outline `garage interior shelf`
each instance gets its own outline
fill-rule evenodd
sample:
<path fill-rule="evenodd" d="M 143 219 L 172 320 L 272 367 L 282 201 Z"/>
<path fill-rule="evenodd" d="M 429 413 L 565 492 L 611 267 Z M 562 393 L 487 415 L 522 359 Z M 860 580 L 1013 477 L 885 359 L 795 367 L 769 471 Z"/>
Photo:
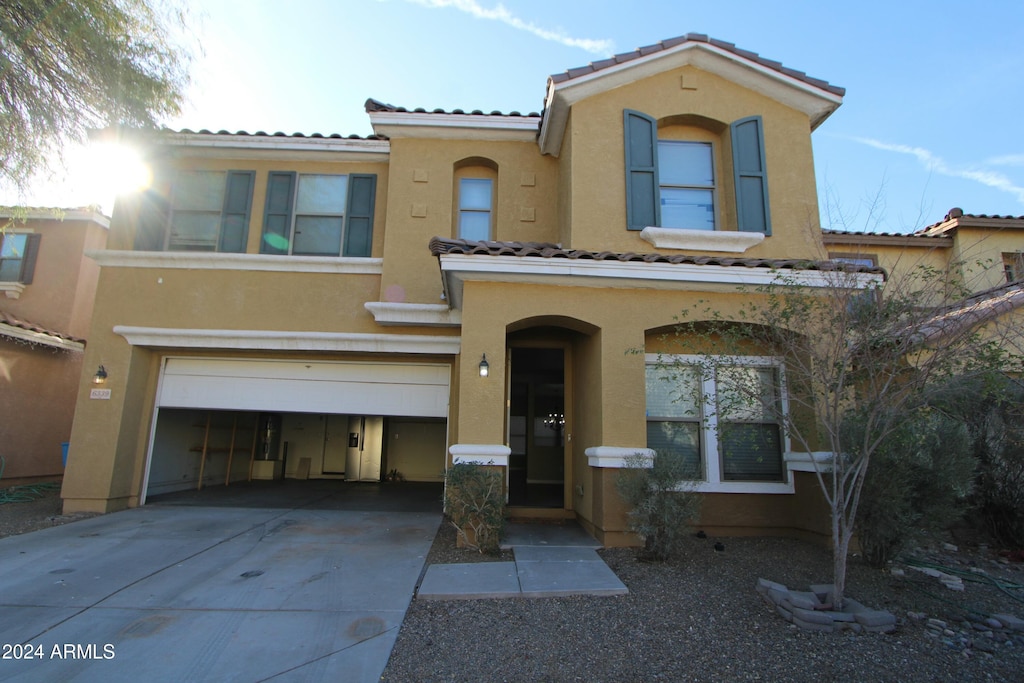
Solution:
<path fill-rule="evenodd" d="M 254 464 L 258 438 L 258 419 L 252 429 L 252 441 L 249 448 L 242 444 L 239 438 L 238 416 L 234 414 L 231 425 L 213 425 L 213 411 L 207 411 L 205 425 L 195 425 L 204 429 L 203 446 L 194 446 L 188 450 L 201 453 L 199 476 L 196 490 L 201 490 L 204 482 L 204 476 L 208 455 L 215 453 L 227 453 L 227 460 L 225 476 L 225 486 L 230 485 L 233 459 L 235 452 L 244 452 L 248 450 L 250 456 L 248 472 L 248 481 L 252 481 Z M 211 432 L 215 430 L 226 430 L 231 429 L 229 446 L 211 446 Z"/>

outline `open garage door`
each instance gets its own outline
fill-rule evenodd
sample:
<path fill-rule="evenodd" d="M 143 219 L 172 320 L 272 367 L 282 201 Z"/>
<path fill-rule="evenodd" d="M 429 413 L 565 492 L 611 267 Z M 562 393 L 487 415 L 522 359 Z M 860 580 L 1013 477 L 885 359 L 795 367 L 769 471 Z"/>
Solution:
<path fill-rule="evenodd" d="M 341 414 L 365 414 L 413 417 L 447 417 L 450 367 L 434 364 L 227 359 L 170 358 L 166 360 L 157 407 L 227 410 Z"/>
<path fill-rule="evenodd" d="M 450 366 L 444 364 L 281 360 L 170 358 L 165 361 L 156 402 L 156 420 L 147 463 L 146 496 L 261 479 L 342 479 L 346 481 L 381 481 L 395 474 L 399 479 L 417 482 L 439 482 L 446 453 Z"/>

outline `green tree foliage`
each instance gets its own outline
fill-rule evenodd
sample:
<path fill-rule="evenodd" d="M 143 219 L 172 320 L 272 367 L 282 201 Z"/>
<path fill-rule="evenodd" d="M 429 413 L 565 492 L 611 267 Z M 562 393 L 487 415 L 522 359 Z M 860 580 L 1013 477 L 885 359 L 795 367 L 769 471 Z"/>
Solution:
<path fill-rule="evenodd" d="M 1010 304 L 996 300 L 982 306 L 976 299 L 966 299 L 959 265 L 944 270 L 921 267 L 899 278 L 871 283 L 853 268 L 818 272 L 817 282 L 803 280 L 796 274 L 781 272 L 771 284 L 746 291 L 747 299 L 739 311 L 727 316 L 699 301 L 674 332 L 686 354 L 702 348 L 705 364 L 712 368 L 721 355 L 761 354 L 776 357 L 784 373 L 788 401 L 765 401 L 761 384 L 737 385 L 730 391 L 739 403 L 758 402 L 773 413 L 795 452 L 834 454 L 829 460 L 811 459 L 829 511 L 833 551 L 833 577 L 837 602 L 842 605 L 846 584 L 847 561 L 868 468 L 890 440 L 896 437 L 955 378 L 982 378 L 1013 365 L 1020 367 L 1020 357 L 1011 357 L 1006 350 L 1022 348 L 1020 323 L 985 314 L 1007 309 Z M 846 422 L 852 417 L 858 421 L 858 429 L 851 431 Z M 731 409 L 719 403 L 718 412 Z"/>
<path fill-rule="evenodd" d="M 679 451 L 662 451 L 657 453 L 651 465 L 639 454 L 629 456 L 626 463 L 627 467 L 620 471 L 616 484 L 618 491 L 631 510 L 628 514 L 629 528 L 644 540 L 644 546 L 638 550 L 638 558 L 646 560 L 665 561 L 678 551 L 682 541 L 699 515 L 701 497 L 689 487 L 695 478 L 695 474 Z"/>
<path fill-rule="evenodd" d="M 153 128 L 161 117 L 179 112 L 186 84 L 188 56 L 173 42 L 172 30 L 184 26 L 182 12 L 164 11 L 158 0 L 13 0 L 0 3 L 0 181 L 23 189 L 29 180 L 50 168 L 48 160 L 59 154 L 68 141 L 84 142 L 88 129 L 112 126 Z"/>
<path fill-rule="evenodd" d="M 966 508 L 974 477 L 976 464 L 967 427 L 962 422 L 932 408 L 925 408 L 908 416 L 875 453 L 872 466 L 867 472 L 857 516 L 857 530 L 862 553 L 869 564 L 880 567 L 895 558 L 906 545 L 925 533 L 943 530 L 960 517 Z M 856 414 L 847 418 L 844 428 L 850 442 L 863 441 L 864 422 Z"/>

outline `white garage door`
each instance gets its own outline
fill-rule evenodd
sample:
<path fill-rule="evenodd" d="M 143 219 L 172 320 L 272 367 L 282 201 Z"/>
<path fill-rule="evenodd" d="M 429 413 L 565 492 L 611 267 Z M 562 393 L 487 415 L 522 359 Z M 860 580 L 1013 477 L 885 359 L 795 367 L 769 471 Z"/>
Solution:
<path fill-rule="evenodd" d="M 331 362 L 272 360 L 171 358 L 165 361 L 158 399 L 158 407 L 288 412 L 425 417 L 447 417 L 450 369 L 447 365 L 404 363 Z"/>

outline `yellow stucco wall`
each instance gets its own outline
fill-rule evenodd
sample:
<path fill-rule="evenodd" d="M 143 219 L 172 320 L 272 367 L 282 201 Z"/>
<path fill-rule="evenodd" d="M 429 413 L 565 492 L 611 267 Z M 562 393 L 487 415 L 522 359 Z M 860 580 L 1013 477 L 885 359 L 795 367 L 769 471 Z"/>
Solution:
<path fill-rule="evenodd" d="M 743 255 L 753 257 L 815 258 L 820 257 L 817 200 L 808 116 L 778 102 L 694 67 L 688 65 L 584 99 L 573 107 L 565 145 L 571 145 L 570 187 L 571 247 L 624 252 L 658 251 L 635 232 L 626 231 L 623 111 L 630 108 L 654 117 L 659 123 L 659 136 L 685 140 L 696 116 L 707 120 L 714 130 L 705 130 L 700 137 L 716 140 L 718 198 L 716 202 L 721 227 L 728 230 L 736 230 L 728 124 L 752 115 L 762 115 L 773 236 Z M 696 89 L 680 87 L 683 80 Z"/>

